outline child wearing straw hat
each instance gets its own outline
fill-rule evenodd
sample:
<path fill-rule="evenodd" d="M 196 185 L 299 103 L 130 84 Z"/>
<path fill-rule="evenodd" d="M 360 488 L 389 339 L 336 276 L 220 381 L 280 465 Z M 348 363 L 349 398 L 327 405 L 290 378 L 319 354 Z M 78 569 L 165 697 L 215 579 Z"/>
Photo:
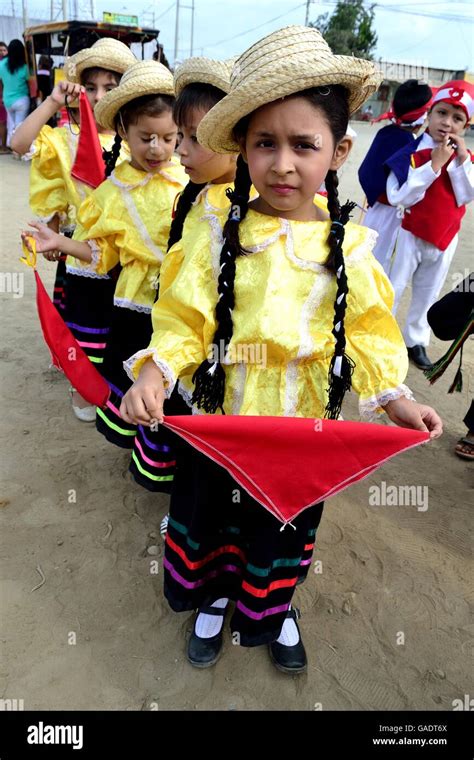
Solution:
<path fill-rule="evenodd" d="M 385 411 L 396 424 L 431 431 L 432 438 L 441 434 L 441 421 L 433 409 L 416 404 L 404 382 L 407 369 L 406 349 L 391 311 L 393 291 L 382 269 L 371 254 L 375 233 L 347 221 L 353 205 L 339 203 L 337 171 L 349 153 L 352 141 L 346 134 L 350 116 L 378 86 L 379 77 L 372 62 L 333 54 L 317 29 L 295 26 L 270 34 L 241 55 L 234 66 L 230 92 L 201 120 L 197 139 L 209 150 L 231 154 L 240 151 L 230 211 L 208 213 L 185 253 L 184 264 L 170 287 L 162 290 L 154 311 L 154 333 L 149 349 L 126 362 L 130 375 L 138 379 L 122 401 L 123 418 L 146 425 L 163 418 L 163 403 L 178 379 L 188 392 L 196 413 L 338 418 L 345 392 L 353 385 L 360 397 L 361 412 Z M 291 602 L 296 585 L 306 579 L 323 504 L 312 505 L 284 529 L 224 471 L 184 446 L 179 450 L 164 557 L 164 591 L 173 611 L 199 609 L 188 645 L 188 660 L 198 668 L 214 664 L 221 653 L 223 621 L 231 599 L 236 604 L 230 621 L 234 642 L 244 646 L 269 645 L 271 659 L 281 671 L 301 674 L 308 664 Z M 312 200 L 324 179 L 328 194 L 329 221 Z M 260 195 L 249 203 L 251 182 Z M 295 478 L 299 461 L 295 451 Z"/>
<path fill-rule="evenodd" d="M 119 41 L 107 38 L 99 40 L 89 48 L 84 49 L 67 59 L 65 66 L 65 79 L 57 84 L 50 95 L 22 124 L 16 131 L 13 140 L 15 150 L 32 158 L 30 177 L 30 206 L 39 219 L 55 231 L 71 236 L 76 224 L 77 211 L 82 202 L 92 192 L 92 188 L 71 175 L 80 138 L 80 127 L 70 125 L 53 129 L 46 124 L 54 114 L 68 102 L 74 102 L 84 89 L 92 109 L 106 93 L 118 86 L 121 76 L 137 60 L 129 48 Z M 107 274 L 84 278 L 74 259 L 66 260 L 66 256 L 54 250 L 47 258 L 58 261 L 54 290 L 54 303 L 88 356 L 98 367 L 102 363 L 109 324 L 115 281 Z M 74 391 L 72 400 L 74 413 L 80 421 L 91 422 L 95 420 L 95 410 Z M 109 150 L 113 143 L 115 133 L 97 124 L 100 143 L 104 150 Z M 126 148 L 121 155 L 122 160 L 130 155 Z"/>
<path fill-rule="evenodd" d="M 160 289 L 162 285 L 162 274 L 166 267 L 166 287 L 171 283 L 182 264 L 186 238 L 192 239 L 203 215 L 210 210 L 215 211 L 229 207 L 230 202 L 225 192 L 232 187 L 235 175 L 237 154 L 218 154 L 204 148 L 197 143 L 196 134 L 199 123 L 207 111 L 226 95 L 230 88 L 230 77 L 233 61 L 218 61 L 200 57 L 186 59 L 174 72 L 174 86 L 176 98 L 173 115 L 178 128 L 178 153 L 183 167 L 190 180 L 179 196 L 174 211 L 165 263 L 160 274 Z M 139 425 L 134 443 L 130 464 L 130 470 L 136 482 L 151 491 L 162 491 L 164 479 L 169 476 L 163 474 L 156 459 L 157 446 L 161 431 L 157 434 Z M 167 414 L 190 414 L 189 408 L 180 395 L 178 383 L 173 396 L 167 404 Z M 167 516 L 162 523 L 162 533 L 166 532 Z"/>
<path fill-rule="evenodd" d="M 174 99 L 173 78 L 168 69 L 153 60 L 134 64 L 124 75 L 119 86 L 104 96 L 95 109 L 96 119 L 104 128 L 115 131 L 114 147 L 106 170 L 111 174 L 86 200 L 79 209 L 78 221 L 73 240 L 65 240 L 42 224 L 34 224 L 38 252 L 49 251 L 61 246 L 61 250 L 83 262 L 91 276 L 107 274 L 119 264 L 122 268 L 115 287 L 114 304 L 102 373 L 110 385 L 111 393 L 106 410 L 97 409 L 96 427 L 112 444 L 131 449 L 136 431 L 136 426 L 124 423 L 118 411 L 122 395 L 131 384 L 123 369 L 123 360 L 148 342 L 151 335 L 151 311 L 155 299 L 160 268 L 165 252 L 170 229 L 173 202 L 185 183 L 185 173 L 174 156 L 177 129 L 172 114 Z M 167 446 L 163 446 L 160 461 L 161 474 L 172 479 L 173 462 Z M 123 140 L 127 140 L 132 158 L 113 168 Z"/>

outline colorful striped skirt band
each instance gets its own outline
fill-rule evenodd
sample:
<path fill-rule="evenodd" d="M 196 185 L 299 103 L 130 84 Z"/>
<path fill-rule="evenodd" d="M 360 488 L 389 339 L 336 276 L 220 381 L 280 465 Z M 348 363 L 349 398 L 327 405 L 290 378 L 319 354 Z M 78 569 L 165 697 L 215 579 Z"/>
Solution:
<path fill-rule="evenodd" d="M 170 502 L 170 512 L 164 559 L 164 591 L 171 608 L 176 611 L 193 610 L 225 596 L 236 602 L 230 622 L 233 641 L 243 646 L 255 646 L 271 642 L 278 637 L 297 585 L 306 579 L 312 562 L 317 530 L 323 510 L 323 503 L 310 507 L 282 530 L 282 525 L 276 518 L 255 501 L 220 467 L 181 441 L 176 441 L 176 474 Z M 313 574 L 310 582 L 316 582 Z"/>

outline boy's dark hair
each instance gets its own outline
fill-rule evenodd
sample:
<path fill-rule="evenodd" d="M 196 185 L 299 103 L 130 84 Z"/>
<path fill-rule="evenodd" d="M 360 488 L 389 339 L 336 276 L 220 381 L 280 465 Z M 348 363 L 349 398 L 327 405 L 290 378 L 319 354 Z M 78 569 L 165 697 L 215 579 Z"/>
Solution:
<path fill-rule="evenodd" d="M 393 111 L 398 118 L 425 105 L 431 100 L 432 94 L 431 88 L 426 83 L 421 83 L 416 79 L 409 79 L 398 87 L 393 98 Z"/>
<path fill-rule="evenodd" d="M 172 111 L 174 103 L 174 97 L 167 95 L 145 95 L 134 99 L 123 106 L 117 113 L 115 119 L 115 125 L 116 133 L 113 145 L 110 151 L 103 150 L 102 154 L 105 164 L 105 174 L 106 178 L 111 174 L 114 169 L 120 153 L 122 139 L 117 130 L 119 125 L 125 130 L 132 124 L 136 124 L 140 116 L 144 115 L 151 116 L 159 116 L 164 113 Z"/>
<path fill-rule="evenodd" d="M 13 39 L 8 46 L 7 66 L 11 74 L 12 74 L 26 64 L 26 57 L 25 48 L 22 42 L 18 39 Z"/>
<path fill-rule="evenodd" d="M 173 116 L 178 127 L 188 125 L 192 117 L 192 110 L 208 111 L 227 94 L 220 89 L 211 85 L 202 83 L 190 83 L 184 87 L 176 99 L 173 110 Z M 168 242 L 168 250 L 181 238 L 185 219 L 200 191 L 207 185 L 199 184 L 189 181 L 180 195 L 175 209 Z"/>
<path fill-rule="evenodd" d="M 349 291 L 343 253 L 344 227 L 355 204 L 348 202 L 341 208 L 338 196 L 338 180 L 336 171 L 329 170 L 325 179 L 329 214 L 332 223 L 327 241 L 329 252 L 325 266 L 336 274 L 337 290 L 334 308 L 333 333 L 336 343 L 329 371 L 328 402 L 326 408 L 326 417 L 337 419 L 340 413 L 345 392 L 350 389 L 354 363 L 345 353 L 345 340 L 344 321 L 347 295 Z M 220 273 L 218 279 L 218 300 L 216 306 L 216 316 L 217 328 L 212 342 L 227 349 L 233 334 L 232 312 L 235 306 L 234 287 L 237 257 L 246 254 L 239 241 L 239 223 L 245 219 L 248 209 L 251 181 L 247 165 L 239 155 L 234 192 L 228 192 L 231 203 L 231 209 L 223 230 L 224 243 L 220 256 Z M 348 91 L 342 86 L 336 85 L 329 88 L 315 88 L 296 93 L 290 97 L 305 97 L 313 106 L 322 110 L 333 136 L 335 145 L 346 135 L 349 119 Z M 209 413 L 215 413 L 219 407 L 224 414 L 223 406 L 225 390 L 225 372 L 220 362 L 211 362 L 207 359 L 200 364 L 193 377 L 195 388 L 191 402 Z M 241 120 L 234 129 L 234 137 L 238 142 L 246 137 L 251 115 Z"/>

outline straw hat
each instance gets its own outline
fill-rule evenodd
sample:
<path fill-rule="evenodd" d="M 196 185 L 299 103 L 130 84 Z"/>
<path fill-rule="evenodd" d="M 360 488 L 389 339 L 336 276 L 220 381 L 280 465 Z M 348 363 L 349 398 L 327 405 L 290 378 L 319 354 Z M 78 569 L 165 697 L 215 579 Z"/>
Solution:
<path fill-rule="evenodd" d="M 169 70 L 162 64 L 153 60 L 139 61 L 129 68 L 123 76 L 119 85 L 104 96 L 95 107 L 94 114 L 98 123 L 106 129 L 115 129 L 115 116 L 122 106 L 135 99 L 145 95 L 165 95 L 174 96 L 173 76 Z"/>
<path fill-rule="evenodd" d="M 137 58 L 125 44 L 113 38 L 103 38 L 96 41 L 91 47 L 86 48 L 67 58 L 64 67 L 64 73 L 67 80 L 72 82 L 79 83 L 81 72 L 88 68 L 99 67 L 122 74 L 132 65 L 137 62 Z"/>
<path fill-rule="evenodd" d="M 200 143 L 214 152 L 223 153 L 235 153 L 239 148 L 233 137 L 233 129 L 240 119 L 264 105 L 306 89 L 333 84 L 343 85 L 348 89 L 350 113 L 354 113 L 377 88 L 383 78 L 372 62 L 354 57 L 334 55 L 318 30 L 301 26 L 288 26 L 269 35 L 252 46 L 237 59 L 232 72 L 230 92 L 205 115 L 198 128 L 197 136 Z"/>
<path fill-rule="evenodd" d="M 236 57 L 223 61 L 212 60 L 204 57 L 193 57 L 186 60 L 178 66 L 174 73 L 174 84 L 176 97 L 178 97 L 184 87 L 190 84 L 199 83 L 213 85 L 227 94 L 230 89 L 230 81 L 232 69 L 234 64 L 237 59 Z"/>

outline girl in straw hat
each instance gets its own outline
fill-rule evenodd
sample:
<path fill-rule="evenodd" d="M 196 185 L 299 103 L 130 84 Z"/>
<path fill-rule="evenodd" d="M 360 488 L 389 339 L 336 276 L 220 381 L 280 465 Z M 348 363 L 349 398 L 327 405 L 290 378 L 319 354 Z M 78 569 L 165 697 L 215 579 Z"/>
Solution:
<path fill-rule="evenodd" d="M 79 209 L 78 221 L 73 240 L 66 240 L 43 224 L 34 224 L 38 251 L 43 252 L 59 248 L 87 265 L 85 270 L 92 277 L 106 274 L 120 264 L 122 268 L 115 288 L 113 312 L 102 371 L 112 389 L 106 410 L 97 409 L 97 428 L 110 441 L 121 447 L 131 448 L 137 427 L 123 422 L 118 411 L 123 392 L 128 389 L 130 382 L 123 369 L 123 360 L 149 341 L 152 332 L 150 315 L 155 298 L 160 267 L 165 252 L 170 229 L 172 208 L 176 196 L 185 184 L 184 171 L 173 156 L 177 131 L 172 114 L 174 100 L 173 77 L 163 65 L 153 61 L 138 62 L 127 70 L 119 86 L 104 96 L 95 109 L 96 118 L 103 127 L 116 130 L 112 158 L 108 163 L 109 178 L 90 195 Z M 173 462 L 168 448 L 164 445 L 159 447 L 159 464 L 164 486 L 172 480 Z M 113 168 L 123 140 L 127 140 L 132 158 Z"/>
<path fill-rule="evenodd" d="M 334 55 L 316 29 L 291 26 L 268 36 L 245 52 L 234 65 L 230 93 L 208 112 L 198 128 L 198 139 L 206 148 L 223 153 L 240 152 L 230 211 L 208 213 L 185 254 L 185 262 L 171 286 L 163 290 L 153 312 L 155 329 L 149 349 L 131 358 L 127 364 L 136 383 L 123 399 L 121 410 L 124 419 L 146 425 L 163 418 L 162 405 L 179 378 L 197 413 L 214 413 L 339 418 L 344 393 L 354 384 L 364 413 L 384 410 L 395 423 L 441 435 L 441 421 L 434 410 L 414 403 L 404 382 L 408 356 L 391 310 L 393 292 L 383 270 L 370 253 L 376 237 L 369 229 L 347 222 L 352 204 L 339 205 L 337 171 L 349 153 L 352 141 L 346 135 L 349 116 L 376 89 L 379 79 L 372 62 Z M 298 673 L 306 669 L 306 655 L 291 604 L 296 584 L 304 580 L 310 564 L 323 504 L 312 505 L 282 531 L 278 522 L 240 489 L 225 471 L 182 445 L 172 494 L 164 561 L 165 594 L 173 611 L 199 609 L 188 647 L 188 660 L 199 668 L 214 664 L 221 652 L 223 619 L 230 598 L 236 603 L 231 621 L 234 642 L 246 646 L 269 644 L 272 660 L 283 672 Z M 330 221 L 313 202 L 314 193 L 325 179 Z M 249 203 L 249 192 L 252 181 L 260 196 Z"/>
<path fill-rule="evenodd" d="M 30 178 L 30 206 L 39 219 L 55 231 L 71 236 L 76 223 L 77 211 L 83 200 L 92 192 L 92 188 L 71 175 L 79 142 L 81 132 L 71 125 L 52 129 L 46 122 L 68 101 L 73 103 L 84 90 L 92 109 L 106 93 L 118 86 L 121 76 L 137 59 L 125 44 L 113 39 L 101 39 L 89 48 L 80 51 L 65 62 L 65 79 L 57 84 L 48 98 L 23 122 L 14 135 L 15 150 L 22 154 L 32 155 Z M 58 261 L 54 290 L 54 303 L 90 359 L 98 366 L 102 363 L 109 325 L 115 281 L 107 274 L 84 278 L 74 259 L 66 260 L 66 256 L 54 250 L 47 257 Z M 74 391 L 73 396 L 73 410 L 77 418 L 87 422 L 95 421 L 95 410 Z M 100 142 L 104 150 L 109 150 L 113 144 L 114 132 L 97 124 Z M 127 150 L 122 153 L 122 159 L 129 155 Z"/>
<path fill-rule="evenodd" d="M 182 265 L 186 240 L 193 239 L 201 218 L 206 212 L 229 208 L 230 202 L 225 192 L 234 185 L 237 154 L 218 154 L 204 148 L 197 142 L 196 133 L 199 124 L 204 115 L 230 91 L 230 77 L 233 61 L 217 61 L 195 56 L 183 62 L 174 72 L 174 86 L 176 98 L 173 114 L 178 128 L 178 152 L 183 167 L 190 180 L 180 195 L 176 205 L 168 243 L 169 250 L 160 273 L 160 287 L 168 287 Z M 139 426 L 135 440 L 130 465 L 130 470 L 135 480 L 149 491 L 162 491 L 162 472 L 157 468 L 156 455 L 157 438 L 161 435 Z M 190 409 L 180 395 L 178 385 L 167 407 L 167 414 L 189 414 Z M 166 532 L 167 516 L 162 523 L 162 532 Z"/>

